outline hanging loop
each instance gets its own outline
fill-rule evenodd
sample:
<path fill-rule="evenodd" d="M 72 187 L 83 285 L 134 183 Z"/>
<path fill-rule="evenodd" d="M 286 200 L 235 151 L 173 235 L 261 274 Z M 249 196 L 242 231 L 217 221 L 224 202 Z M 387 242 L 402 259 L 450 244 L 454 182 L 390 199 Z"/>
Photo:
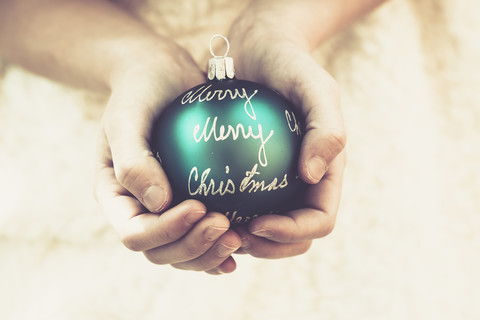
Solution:
<path fill-rule="evenodd" d="M 209 47 L 211 55 L 215 58 L 225 58 L 228 54 L 230 47 L 228 39 L 224 36 L 220 34 L 216 34 L 212 36 L 210 40 L 210 45 Z M 227 48 L 225 54 L 221 56 L 216 55 L 213 51 L 212 44 L 214 39 L 216 39 L 217 38 L 221 38 L 226 42 Z"/>

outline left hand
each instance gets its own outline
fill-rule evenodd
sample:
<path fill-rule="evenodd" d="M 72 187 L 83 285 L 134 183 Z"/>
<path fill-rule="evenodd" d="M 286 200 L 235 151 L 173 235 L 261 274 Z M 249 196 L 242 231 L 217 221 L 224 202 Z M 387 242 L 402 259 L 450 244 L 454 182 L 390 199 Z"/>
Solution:
<path fill-rule="evenodd" d="M 103 117 L 98 156 L 96 182 L 96 197 L 124 245 L 131 250 L 143 252 L 147 259 L 153 263 L 162 265 L 169 264 L 178 269 L 204 271 L 215 274 L 232 272 L 237 267 L 231 254 L 238 249 L 241 243 L 237 234 L 229 229 L 230 224 L 225 215 L 213 212 L 207 213 L 205 207 L 201 202 L 191 199 L 171 207 L 172 190 L 163 168 L 151 152 L 149 143 L 151 126 L 157 116 L 174 98 L 187 89 L 205 81 L 204 76 L 187 51 L 172 41 L 154 36 L 148 43 L 155 49 L 135 50 L 137 56 L 126 63 L 126 67 L 115 73 L 117 77 L 113 79 L 112 93 Z"/>
<path fill-rule="evenodd" d="M 253 220 L 248 226 L 234 228 L 242 240 L 242 246 L 238 253 L 248 253 L 256 257 L 271 258 L 282 258 L 301 254 L 307 251 L 313 239 L 325 236 L 331 232 L 334 227 L 340 199 L 345 161 L 345 151 L 346 136 L 340 105 L 339 89 L 332 77 L 318 65 L 308 52 L 305 36 L 290 29 L 284 34 L 281 25 L 259 23 L 250 10 L 233 25 L 229 38 L 238 78 L 259 82 L 283 94 L 303 115 L 305 119 L 304 136 L 299 159 L 298 170 L 301 179 L 309 184 L 303 200 L 303 208 L 291 211 L 284 215 L 266 215 Z"/>

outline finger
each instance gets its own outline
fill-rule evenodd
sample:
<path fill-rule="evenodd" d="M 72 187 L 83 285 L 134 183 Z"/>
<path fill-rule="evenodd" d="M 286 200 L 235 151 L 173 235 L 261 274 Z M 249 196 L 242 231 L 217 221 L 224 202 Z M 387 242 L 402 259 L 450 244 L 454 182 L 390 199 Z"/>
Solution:
<path fill-rule="evenodd" d="M 332 163 L 329 170 L 318 184 L 308 186 L 304 200 L 305 208 L 292 211 L 285 215 L 268 215 L 260 217 L 252 221 L 248 227 L 250 232 L 255 235 L 261 237 L 274 241 L 284 243 L 290 243 L 301 242 L 326 236 L 331 233 L 335 225 L 336 217 L 340 200 L 342 187 L 343 173 L 345 162 L 345 152 L 342 152 Z"/>
<path fill-rule="evenodd" d="M 136 251 L 144 251 L 169 244 L 179 240 L 193 228 L 195 224 L 205 216 L 206 212 L 204 205 L 197 201 L 191 200 L 187 200 L 161 214 L 162 215 L 149 213 L 140 214 L 132 218 L 121 226 L 117 227 L 122 241 L 127 248 Z"/>
<path fill-rule="evenodd" d="M 295 256 L 305 253 L 310 248 L 312 241 L 310 240 L 293 243 L 282 243 L 274 241 L 261 237 L 256 236 L 245 230 L 239 230 L 238 232 L 242 242 L 241 250 L 243 252 L 259 258 L 276 259 Z"/>
<path fill-rule="evenodd" d="M 302 111 L 305 116 L 305 131 L 302 143 L 299 160 L 299 174 L 305 182 L 312 184 L 318 183 L 327 170 L 330 164 L 344 148 L 346 143 L 346 136 L 342 113 L 341 112 L 338 86 L 331 76 L 318 66 L 316 72 L 312 74 L 307 78 L 298 79 L 294 86 L 294 90 L 290 94 L 296 105 L 301 106 Z"/>
<path fill-rule="evenodd" d="M 234 252 L 241 246 L 241 241 L 239 236 L 232 230 L 229 230 L 221 236 L 209 250 L 195 259 L 172 265 L 179 269 L 201 271 L 211 270 L 212 272 L 225 273 L 232 272 L 235 268 L 231 264 L 231 259 L 229 259 Z M 213 269 L 217 269 L 214 272 Z"/>
<path fill-rule="evenodd" d="M 99 202 L 103 210 L 107 215 L 112 225 L 117 232 L 125 246 L 131 250 L 136 251 L 143 251 L 176 241 L 187 233 L 206 213 L 205 206 L 200 202 L 193 200 L 187 200 L 159 215 L 146 212 L 144 207 L 133 196 L 126 194 L 116 194 L 103 189 L 102 183 L 110 184 L 110 182 L 105 182 L 99 181 L 98 196 Z M 112 173 L 110 179 L 114 179 Z"/>
<path fill-rule="evenodd" d="M 119 183 L 139 200 L 146 208 L 152 212 L 159 212 L 167 207 L 171 198 L 171 190 L 166 176 L 157 160 L 153 157 L 147 138 L 153 118 L 153 112 L 140 112 L 131 107 L 146 102 L 140 101 L 133 101 L 131 99 L 113 95 L 105 112 L 104 121 L 105 133 L 112 156 L 115 175 Z"/>
<path fill-rule="evenodd" d="M 191 229 L 189 233 L 179 240 L 144 252 L 147 259 L 156 264 L 172 264 L 194 260 L 209 250 L 215 243 L 228 229 L 230 224 L 228 220 L 224 215 L 217 213 L 209 213 Z"/>
<path fill-rule="evenodd" d="M 206 271 L 208 274 L 217 275 L 231 273 L 236 270 L 237 265 L 235 259 L 231 256 L 230 256 L 226 259 L 217 267 Z"/>
<path fill-rule="evenodd" d="M 199 220 L 206 214 L 206 208 L 201 202 L 193 200 L 188 200 L 169 210 L 160 215 L 147 213 L 143 205 L 118 183 L 110 165 L 100 165 L 96 174 L 95 185 L 95 195 L 99 203 L 109 219 L 112 225 L 119 235 L 123 243 L 130 249 L 136 251 L 143 251 L 168 243 L 175 241 L 182 237 Z M 108 158 L 104 158 L 103 162 L 108 164 Z"/>

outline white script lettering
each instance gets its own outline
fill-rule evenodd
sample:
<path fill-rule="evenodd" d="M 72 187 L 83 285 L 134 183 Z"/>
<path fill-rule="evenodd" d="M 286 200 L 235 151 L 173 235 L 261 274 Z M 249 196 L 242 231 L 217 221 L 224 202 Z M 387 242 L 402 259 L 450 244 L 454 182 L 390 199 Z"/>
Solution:
<path fill-rule="evenodd" d="M 287 110 L 285 110 L 285 114 L 288 126 L 291 132 L 295 132 L 297 135 L 301 135 L 301 130 L 298 122 L 296 118 L 294 113 Z"/>
<path fill-rule="evenodd" d="M 209 90 L 212 85 L 202 86 L 195 91 L 190 91 L 185 94 L 182 98 L 181 103 L 184 104 L 188 103 L 192 103 L 198 100 L 200 102 L 213 100 L 216 97 L 220 101 L 225 99 L 228 95 L 231 100 L 240 99 L 246 99 L 244 106 L 245 112 L 251 119 L 256 120 L 256 117 L 251 100 L 259 90 L 255 90 L 252 94 L 248 95 L 245 88 L 238 89 L 236 88 L 232 90 L 231 89 L 221 90 L 222 89 L 214 90 Z"/>
<path fill-rule="evenodd" d="M 188 191 L 191 196 L 197 195 L 208 196 L 209 194 L 214 195 L 218 194 L 223 197 L 226 193 L 235 194 L 236 190 L 235 184 L 231 179 L 227 179 L 226 184 L 223 180 L 218 183 L 213 179 L 209 177 L 212 168 L 208 168 L 202 172 L 200 179 L 199 176 L 198 167 L 193 167 L 190 172 L 188 180 Z M 240 192 L 254 193 L 260 191 L 262 192 L 267 191 L 274 191 L 288 186 L 287 174 L 285 174 L 281 182 L 279 184 L 277 178 L 274 178 L 268 185 L 264 180 L 258 181 L 254 179 L 256 175 L 261 175 L 257 170 L 259 164 L 255 164 L 251 170 L 245 172 L 245 176 L 240 183 L 238 190 Z M 227 175 L 229 171 L 229 166 L 225 166 Z M 192 185 L 196 184 L 196 188 L 197 189 Z"/>
<path fill-rule="evenodd" d="M 256 181 L 253 179 L 255 175 L 261 174 L 257 170 L 258 164 L 255 164 L 251 171 L 246 171 L 246 176 L 240 184 L 239 189 L 240 192 L 244 192 L 248 190 L 249 193 L 256 192 L 259 190 L 263 192 L 264 191 L 273 191 L 279 189 L 284 188 L 288 185 L 287 174 L 285 174 L 282 181 L 278 185 L 278 181 L 276 177 L 269 185 L 265 185 L 265 181 Z"/>
<path fill-rule="evenodd" d="M 251 138 L 255 140 L 260 140 L 260 145 L 258 153 L 258 159 L 260 164 L 265 167 L 268 163 L 265 146 L 268 141 L 272 136 L 274 132 L 272 129 L 269 133 L 268 136 L 264 137 L 261 124 L 258 124 L 256 135 L 253 131 L 252 126 L 248 126 L 248 130 L 241 124 L 237 124 L 236 126 L 228 125 L 226 127 L 223 125 L 218 126 L 217 123 L 218 117 L 214 117 L 213 122 L 210 124 L 211 117 L 207 117 L 202 131 L 198 123 L 194 128 L 193 133 L 195 141 L 198 143 L 203 140 L 205 142 L 209 141 L 212 137 L 216 141 L 222 141 L 230 138 L 235 141 L 241 136 L 244 140 Z"/>
<path fill-rule="evenodd" d="M 214 179 L 210 179 L 207 183 L 208 176 L 212 170 L 210 168 L 206 169 L 201 175 L 200 182 L 195 191 L 192 191 L 192 186 L 193 182 L 198 182 L 199 178 L 198 173 L 198 167 L 193 167 L 190 172 L 188 180 L 188 191 L 191 196 L 198 195 L 196 194 L 207 196 L 211 193 L 213 195 L 219 194 L 222 196 L 227 193 L 234 194 L 235 192 L 235 187 L 234 182 L 230 179 L 228 179 L 224 187 L 224 181 L 220 181 L 220 182 L 216 188 Z M 226 173 L 228 174 L 229 170 L 229 166 L 226 166 Z M 193 176 L 193 181 L 191 180 Z"/>

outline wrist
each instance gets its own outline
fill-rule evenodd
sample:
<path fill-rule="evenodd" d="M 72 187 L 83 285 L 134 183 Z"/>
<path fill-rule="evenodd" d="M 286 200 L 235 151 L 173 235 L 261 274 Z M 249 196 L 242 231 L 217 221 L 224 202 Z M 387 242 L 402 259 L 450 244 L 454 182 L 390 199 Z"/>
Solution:
<path fill-rule="evenodd" d="M 232 26 L 231 33 L 236 35 L 236 31 L 250 33 L 249 37 L 254 37 L 256 33 L 264 33 L 276 41 L 288 41 L 308 51 L 313 51 L 316 47 L 330 36 L 370 11 L 386 0 L 364 0 L 360 1 L 346 0 L 325 0 L 321 1 L 305 0 L 294 1 L 282 0 L 258 0 L 249 5 Z"/>
<path fill-rule="evenodd" d="M 229 38 L 233 44 L 237 41 L 239 48 L 249 44 L 256 47 L 261 44 L 276 45 L 290 45 L 305 51 L 310 51 L 310 43 L 309 34 L 307 26 L 312 15 L 305 6 L 302 1 L 296 2 L 292 5 L 290 1 L 266 1 L 256 1 L 251 5 L 246 8 L 233 24 L 230 30 Z M 256 50 L 253 46 L 250 50 Z"/>

